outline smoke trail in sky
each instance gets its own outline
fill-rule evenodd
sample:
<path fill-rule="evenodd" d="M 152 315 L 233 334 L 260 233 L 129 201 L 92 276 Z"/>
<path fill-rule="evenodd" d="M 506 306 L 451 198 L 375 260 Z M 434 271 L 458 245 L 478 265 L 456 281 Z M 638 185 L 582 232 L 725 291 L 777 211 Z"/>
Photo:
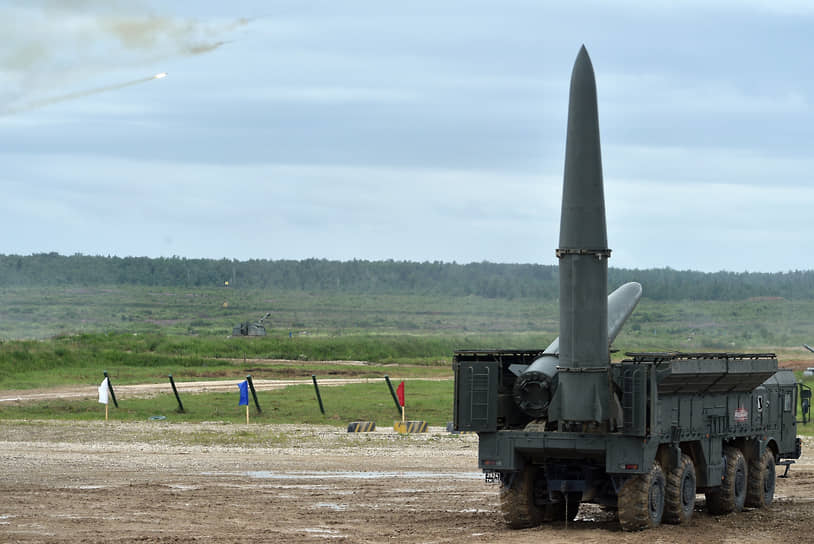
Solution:
<path fill-rule="evenodd" d="M 0 115 L 5 116 L 37 109 L 58 103 L 115 90 L 148 82 L 157 79 L 161 79 L 167 76 L 165 72 L 149 77 L 137 79 L 121 83 L 103 86 L 52 97 L 47 98 L 28 103 L 14 108 L 10 108 L 0 112 Z"/>
<path fill-rule="evenodd" d="M 10 4 L 0 21 L 0 33 L 3 37 L 3 48 L 0 52 L 0 111 L 23 111 L 35 103 L 39 107 L 58 101 L 68 100 L 137 83 L 132 82 L 58 96 L 58 100 L 41 96 L 56 89 L 75 87 L 83 81 L 106 73 L 136 68 L 141 69 L 166 59 L 209 53 L 228 43 L 231 33 L 249 24 L 249 18 L 203 20 L 177 15 L 156 14 L 153 4 L 137 0 L 43 0 L 39 2 L 8 0 Z M 173 5 L 157 4 L 165 10 L 172 9 Z"/>

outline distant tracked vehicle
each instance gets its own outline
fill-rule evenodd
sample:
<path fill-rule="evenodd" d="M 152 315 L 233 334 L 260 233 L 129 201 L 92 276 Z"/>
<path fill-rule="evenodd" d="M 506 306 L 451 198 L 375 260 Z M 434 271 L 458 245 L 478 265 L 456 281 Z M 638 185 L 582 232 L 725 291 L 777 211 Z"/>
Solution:
<path fill-rule="evenodd" d="M 266 336 L 266 330 L 263 323 L 272 314 L 269 312 L 255 322 L 244 322 L 234 327 L 233 330 L 232 336 Z"/>

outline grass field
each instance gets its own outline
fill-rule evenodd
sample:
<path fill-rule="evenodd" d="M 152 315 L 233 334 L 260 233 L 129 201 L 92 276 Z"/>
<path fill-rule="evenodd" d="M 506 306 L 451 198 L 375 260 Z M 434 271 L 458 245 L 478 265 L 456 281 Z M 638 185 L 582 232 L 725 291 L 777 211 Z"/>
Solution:
<path fill-rule="evenodd" d="M 262 413 L 258 413 L 254 404 L 250 400 L 250 421 L 258 423 L 318 423 L 344 426 L 351 421 L 374 421 L 381 426 L 390 426 L 401 417 L 385 384 L 379 382 L 319 388 L 326 414 L 321 414 L 313 385 L 291 386 L 279 391 L 257 392 Z M 185 413 L 179 413 L 175 397 L 169 392 L 150 398 L 119 399 L 119 409 L 109 404 L 110 418 L 117 421 L 144 421 L 153 416 L 164 416 L 168 422 L 191 422 L 216 421 L 245 424 L 245 406 L 238 406 L 238 394 L 236 386 L 234 393 L 210 393 L 181 395 Z M 452 420 L 452 382 L 412 381 L 406 380 L 407 418 L 425 420 L 432 425 L 443 425 Z M 0 419 L 64 419 L 97 420 L 104 418 L 104 406 L 93 399 L 78 401 L 58 400 L 21 405 L 0 407 Z"/>
<path fill-rule="evenodd" d="M 467 348 L 543 348 L 557 336 L 558 311 L 556 302 L 527 299 L 512 300 L 465 297 L 318 295 L 301 292 L 275 292 L 258 290 L 117 287 L 109 288 L 25 288 L 0 290 L 0 389 L 25 389 L 77 384 L 98 384 L 105 369 L 121 384 L 164 382 L 170 373 L 180 380 L 239 378 L 251 373 L 255 378 L 336 377 L 379 378 L 387 374 L 410 378 L 451 376 L 452 351 Z M 814 367 L 814 355 L 800 346 L 814 341 L 814 302 L 765 299 L 730 302 L 655 302 L 644 299 L 614 344 L 616 361 L 627 351 L 722 351 L 777 352 L 780 359 L 809 360 Z M 373 401 L 362 385 L 327 390 L 326 395 L 335 397 L 327 418 L 313 412 L 312 390 L 293 388 L 273 395 L 281 405 L 258 416 L 274 422 L 328 421 L 343 424 L 352 419 L 378 419 L 377 403 L 394 412 L 390 398 Z M 202 409 L 174 415 L 172 398 L 129 401 L 116 417 L 144 419 L 157 410 L 173 420 L 241 420 L 228 397 L 195 395 Z M 98 417 L 99 406 L 90 401 L 75 403 L 46 403 L 19 408 L 0 406 L 0 417 Z M 424 418 L 440 425 L 451 419 L 452 385 L 426 385 L 428 398 L 438 399 L 421 407 Z M 265 338 L 230 338 L 233 325 L 256 319 L 270 311 Z M 362 361 L 356 365 L 319 363 L 315 361 Z M 424 394 L 423 385 L 415 389 L 418 403 Z M 303 404 L 302 412 L 290 407 Z"/>

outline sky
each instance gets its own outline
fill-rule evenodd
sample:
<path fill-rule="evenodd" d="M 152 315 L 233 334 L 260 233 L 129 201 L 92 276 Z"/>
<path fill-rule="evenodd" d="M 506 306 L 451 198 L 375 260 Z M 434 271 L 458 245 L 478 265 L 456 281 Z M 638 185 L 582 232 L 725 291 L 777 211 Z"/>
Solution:
<path fill-rule="evenodd" d="M 103 0 L 1 0 L 0 35 L 0 183 L 3 189 L 0 254 L 44 253 L 193 258 L 379 260 L 556 264 L 569 80 L 572 65 L 582 43 L 590 52 L 596 75 L 611 267 L 772 272 L 813 269 L 811 235 L 814 222 L 814 74 L 812 70 L 814 4 L 800 0 L 692 0 L 678 3 L 654 0 L 543 2 L 538 0 L 415 2 L 346 1 L 190 0 L 167 2 Z"/>

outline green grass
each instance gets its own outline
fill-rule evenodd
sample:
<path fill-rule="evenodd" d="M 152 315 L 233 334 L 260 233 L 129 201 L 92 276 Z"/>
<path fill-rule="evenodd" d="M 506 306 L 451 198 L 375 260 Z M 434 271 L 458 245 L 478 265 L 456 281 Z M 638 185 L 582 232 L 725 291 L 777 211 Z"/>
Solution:
<path fill-rule="evenodd" d="M 531 299 L 506 300 L 469 296 L 314 294 L 306 292 L 252 289 L 146 287 L 137 286 L 111 286 L 107 287 L 28 287 L 0 288 L 0 339 L 45 338 L 63 334 L 110 332 L 146 333 L 161 332 L 171 335 L 226 337 L 239 322 L 256 320 L 267 312 L 272 314 L 265 324 L 271 334 L 287 338 L 290 332 L 295 339 L 303 333 L 334 336 L 363 333 L 389 334 L 406 332 L 419 334 L 532 331 L 551 333 L 556 329 L 556 302 Z"/>
<path fill-rule="evenodd" d="M 389 391 L 383 382 L 372 384 L 356 384 L 319 388 L 326 414 L 321 414 L 313 385 L 293 386 L 277 391 L 257 392 L 262 412 L 258 414 L 252 401 L 250 404 L 250 420 L 259 423 L 284 423 L 345 425 L 352 421 L 375 421 L 378 426 L 388 427 L 400 417 Z M 214 421 L 233 423 L 245 423 L 245 407 L 238 405 L 237 387 L 234 394 L 222 393 L 184 394 L 181 398 L 186 412 L 179 413 L 175 397 L 170 393 L 158 395 L 153 398 L 119 399 L 119 409 L 109 404 L 110 418 L 119 421 L 144 421 L 155 415 L 165 416 L 168 422 L 191 422 Z M 453 381 L 406 381 L 407 418 L 427 421 L 431 425 L 444 425 L 452 419 Z M 104 407 L 94 399 L 80 401 L 60 400 L 29 403 L 16 406 L 0 405 L 0 419 L 45 419 L 98 420 L 104 418 Z"/>
<path fill-rule="evenodd" d="M 451 366 L 447 364 L 439 366 L 392 366 L 372 364 L 366 365 L 317 364 L 313 363 L 267 364 L 249 360 L 245 362 L 223 363 L 219 365 L 199 367 L 160 366 L 154 367 L 137 367 L 119 363 L 102 366 L 95 365 L 24 371 L 12 374 L 0 380 L 0 389 L 26 389 L 54 387 L 64 385 L 96 385 L 103 379 L 103 371 L 107 370 L 115 384 L 124 385 L 147 383 L 168 383 L 168 375 L 172 374 L 176 382 L 242 378 L 249 374 L 258 379 L 276 379 L 309 378 L 313 375 L 320 377 L 379 378 L 396 373 L 400 376 L 411 378 L 452 377 Z"/>
<path fill-rule="evenodd" d="M 559 317 L 557 301 L 530 298 L 500 299 L 466 296 L 316 294 L 299 291 L 280 291 L 268 289 L 165 288 L 134 286 L 86 287 L 0 288 L 0 340 L 40 339 L 63 335 L 120 333 L 150 337 L 157 332 L 176 349 L 193 357 L 234 357 L 260 349 L 281 354 L 286 358 L 311 357 L 353 358 L 377 361 L 427 358 L 424 350 L 411 351 L 393 342 L 377 344 L 376 336 L 431 338 L 436 343 L 434 353 L 439 353 L 445 338 L 476 341 L 486 337 L 509 340 L 514 335 L 531 335 L 551 341 L 557 334 Z M 735 301 L 655 301 L 644 298 L 616 341 L 623 349 L 742 350 L 796 346 L 814 341 L 814 301 L 764 298 Z M 265 324 L 273 341 L 254 348 L 255 339 L 222 343 L 238 323 L 257 319 L 268 311 L 272 314 Z M 185 341 L 189 339 L 202 339 L 200 343 Z"/>
<path fill-rule="evenodd" d="M 255 378 L 330 377 L 380 377 L 387 374 L 408 378 L 451 376 L 451 358 L 455 349 L 482 348 L 543 348 L 558 335 L 557 302 L 525 298 L 515 300 L 439 296 L 320 294 L 255 289 L 123 287 L 81 288 L 0 288 L 0 390 L 99 383 L 106 369 L 116 384 L 165 382 L 169 373 L 179 380 L 238 378 L 251 373 Z M 800 346 L 814 341 L 814 301 L 763 299 L 723 302 L 658 302 L 645 299 L 641 302 L 615 343 L 617 361 L 628 351 L 773 351 L 783 359 L 811 360 L 814 367 L 814 356 Z M 325 422 L 341 425 L 356 419 L 391 420 L 397 415 L 385 388 L 371 385 L 324 389 L 327 416 L 320 416 L 310 386 L 266 394 L 271 407 L 256 417 L 261 421 L 306 423 Z M 159 412 L 173 421 L 242 421 L 243 414 L 233 406 L 235 395 L 187 395 L 188 414 L 176 414 L 173 396 L 127 400 L 113 417 L 140 421 Z M 451 418 L 452 385 L 417 382 L 408 416 L 443 424 Z M 100 406 L 93 401 L 37 403 L 19 408 L 0 406 L 0 417 L 31 417 L 99 418 Z M 267 337 L 229 338 L 233 325 L 258 318 L 268 311 L 273 315 L 266 321 Z M 326 359 L 366 361 L 363 365 L 315 364 Z M 270 364 L 263 359 L 284 359 L 290 362 Z M 434 394 L 423 398 L 424 386 Z"/>

